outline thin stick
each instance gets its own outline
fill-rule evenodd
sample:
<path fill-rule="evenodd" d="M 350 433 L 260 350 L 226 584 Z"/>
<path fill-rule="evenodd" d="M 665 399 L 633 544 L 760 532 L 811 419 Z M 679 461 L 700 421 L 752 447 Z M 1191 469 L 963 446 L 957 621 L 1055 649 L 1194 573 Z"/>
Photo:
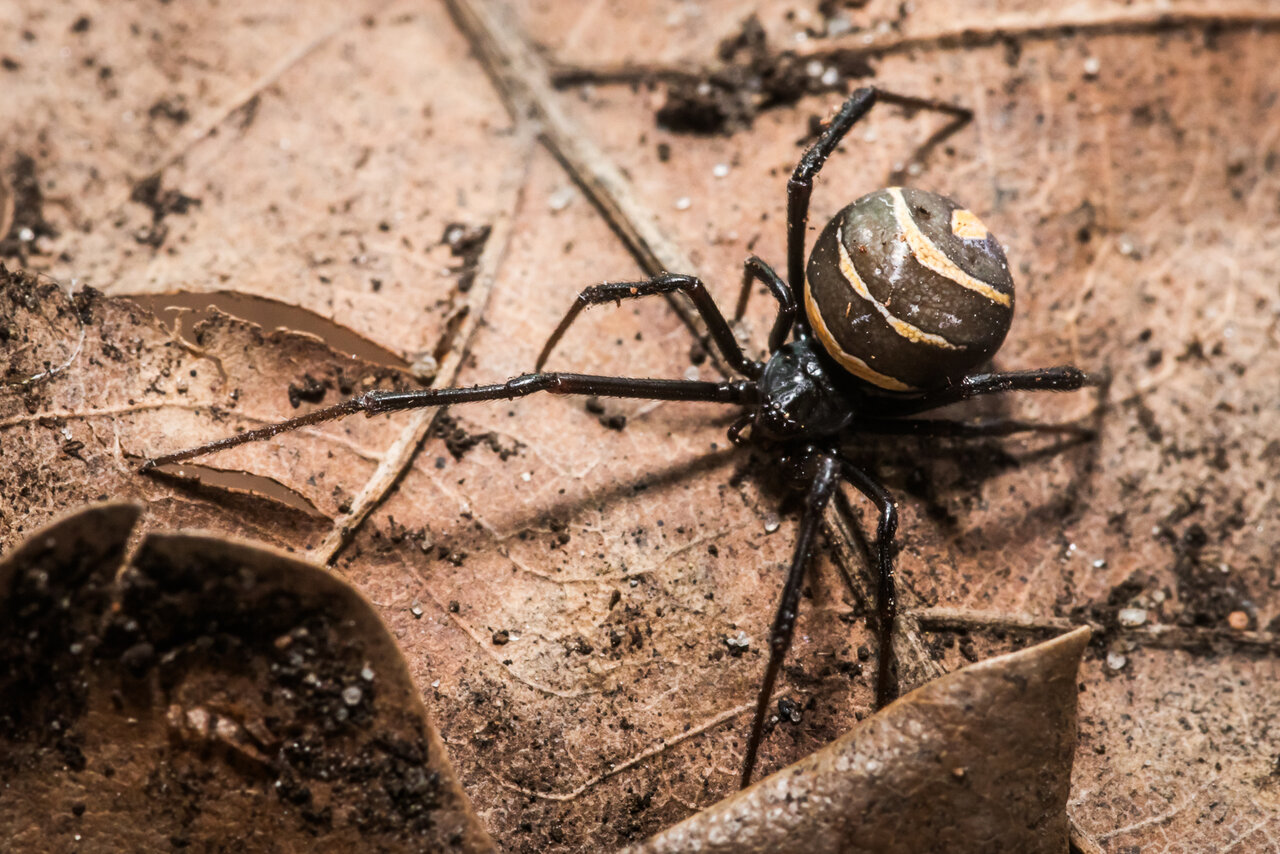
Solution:
<path fill-rule="evenodd" d="M 506 12 L 490 0 L 446 0 L 446 5 L 515 116 L 533 120 L 538 126 L 539 138 L 615 231 L 644 271 L 651 277 L 668 271 L 700 277 L 698 269 L 653 214 L 638 198 L 633 184 L 569 114 L 563 110 L 542 57 Z M 700 340 L 707 333 L 687 298 L 677 293 L 666 296 L 673 309 Z M 727 367 L 718 353 L 712 352 L 709 356 L 726 376 Z"/>
<path fill-rule="evenodd" d="M 1141 646 L 1166 649 L 1193 650 L 1219 644 L 1272 653 L 1280 652 L 1280 634 L 1262 631 L 1238 631 L 1226 628 L 1210 628 L 1157 624 L 1137 626 L 1105 626 L 1089 622 L 1098 637 L 1110 633 Z M 1063 618 L 1010 615 L 994 612 L 947 608 L 929 608 L 913 610 L 912 615 L 924 631 L 998 631 L 1040 634 L 1067 631 L 1077 627 L 1083 623 Z"/>
<path fill-rule="evenodd" d="M 1216 28 L 1220 30 L 1271 29 L 1280 28 L 1280 15 L 1247 7 L 1232 9 L 1170 11 L 1158 6 L 1123 8 L 1096 15 L 1091 20 L 1074 20 L 1035 15 L 1006 15 L 991 21 L 932 32 L 894 36 L 866 43 L 861 33 L 833 39 L 815 40 L 793 52 L 798 57 L 829 62 L 850 56 L 869 59 L 918 51 L 986 47 L 1008 41 L 1019 42 L 1057 40 L 1068 34 L 1091 36 L 1123 34 L 1153 34 L 1180 28 Z M 698 70 L 639 63 L 616 63 L 593 66 L 553 65 L 550 77 L 557 88 L 585 85 L 630 85 L 646 81 L 691 82 L 726 71 L 724 63 L 711 64 Z"/>
<path fill-rule="evenodd" d="M 490 233 L 476 264 L 476 274 L 465 305 L 461 310 L 467 313 L 431 384 L 431 388 L 454 385 L 494 288 L 497 272 L 509 248 L 513 224 L 532 161 L 532 138 L 527 129 L 517 121 L 518 133 L 523 137 L 520 160 L 507 170 L 500 181 L 498 192 L 501 202 L 495 209 L 499 212 L 490 223 Z M 311 557 L 327 565 L 332 565 L 353 534 L 375 509 L 380 506 L 409 469 L 423 443 L 443 411 L 438 409 L 412 411 L 394 443 L 387 449 L 373 474 L 352 501 L 348 512 L 336 518 L 333 526 L 319 545 L 311 551 Z"/>

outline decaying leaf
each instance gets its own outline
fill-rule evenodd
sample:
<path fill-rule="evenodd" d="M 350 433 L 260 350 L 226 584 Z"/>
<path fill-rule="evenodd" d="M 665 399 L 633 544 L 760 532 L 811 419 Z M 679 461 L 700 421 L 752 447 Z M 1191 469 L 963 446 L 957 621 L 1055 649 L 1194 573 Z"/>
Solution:
<path fill-rule="evenodd" d="M 145 535 L 127 566 L 120 566 L 140 508 L 115 503 L 81 511 L 35 533 L 0 569 L 0 833 L 12 851 L 167 851 L 183 847 L 273 851 L 318 846 L 323 850 L 490 851 L 493 845 L 470 809 L 398 650 L 370 604 L 333 575 L 279 553 L 207 535 Z"/>
<path fill-rule="evenodd" d="M 1068 846 L 1067 801 L 1076 736 L 1076 674 L 1091 632 L 1085 627 L 1048 642 L 967 667 L 917 689 L 828 746 L 632 849 L 632 854 L 805 851 L 809 854 L 882 854 L 924 852 L 1064 852 Z"/>
<path fill-rule="evenodd" d="M 420 388 L 433 371 L 391 371 L 312 339 L 216 313 L 178 335 L 123 296 L 235 292 L 297 308 L 436 372 L 439 385 L 493 382 L 526 370 L 580 288 L 666 266 L 701 276 L 721 306 L 732 307 L 748 254 L 782 265 L 787 176 L 842 86 L 866 82 L 971 108 L 974 121 L 930 150 L 942 117 L 878 107 L 826 165 L 814 194 L 813 226 L 860 195 L 897 179 L 962 200 L 1002 238 L 1017 282 L 1017 316 L 996 365 L 1006 370 L 1070 362 L 1114 377 L 1108 393 L 979 401 L 954 416 L 1086 422 L 1098 439 L 1061 448 L 1034 436 L 975 442 L 870 440 L 848 450 L 884 478 L 900 507 L 901 677 L 907 685 L 1087 621 L 1097 629 L 1080 678 L 1080 737 L 1069 810 L 1082 850 L 1268 850 L 1280 839 L 1280 638 L 1280 420 L 1273 416 L 1279 371 L 1280 15 L 1266 0 L 914 3 L 759 0 L 756 24 L 728 0 L 577 4 L 494 0 L 309 0 L 303 14 L 262 15 L 252 0 L 204 4 L 18 0 L 0 18 L 0 165 L 14 205 L 0 248 L 4 264 L 62 282 L 0 299 L 0 391 L 0 541 L 7 549 L 67 509 L 109 497 L 147 503 L 140 530 L 207 529 L 300 552 L 352 582 L 393 630 L 484 826 L 510 851 L 593 851 L 640 842 L 732 793 L 797 509 L 765 456 L 727 446 L 728 413 L 715 407 L 541 399 L 338 422 L 201 460 L 212 468 L 261 478 L 243 490 L 138 476 L 140 459 L 322 406 L 367 388 Z M 791 709 L 766 731 L 760 773 L 787 766 L 854 728 L 873 706 L 861 501 L 834 516 L 803 600 L 797 637 L 775 699 Z M 721 377 L 701 341 L 669 306 L 656 299 L 586 313 L 557 349 L 552 368 L 628 375 Z M 710 136 L 671 131 L 656 120 L 680 78 L 752 107 L 750 130 Z M 472 27 L 482 17 L 558 77 L 495 85 L 513 74 Z M 755 298 L 742 329 L 753 355 L 762 352 L 773 304 Z M 806 75 L 779 98 L 755 85 L 774 71 Z M 266 492 L 271 483 L 303 498 L 291 507 Z"/>

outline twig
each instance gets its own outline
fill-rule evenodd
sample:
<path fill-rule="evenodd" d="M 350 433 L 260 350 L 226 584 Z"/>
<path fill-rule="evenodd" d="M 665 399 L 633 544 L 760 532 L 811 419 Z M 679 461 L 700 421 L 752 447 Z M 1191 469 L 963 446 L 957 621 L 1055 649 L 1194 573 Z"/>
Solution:
<path fill-rule="evenodd" d="M 1255 8 L 1168 11 L 1153 5 L 1108 10 L 1088 20 L 1073 20 L 1041 15 L 1006 15 L 992 21 L 931 32 L 901 35 L 878 39 L 869 34 L 857 33 L 833 39 L 811 41 L 791 53 L 799 57 L 828 62 L 850 56 L 872 59 L 915 51 L 984 47 L 1008 41 L 1018 42 L 1051 40 L 1074 34 L 1089 36 L 1121 34 L 1145 34 L 1192 27 L 1213 27 L 1219 29 L 1280 28 L 1280 14 L 1259 11 Z M 559 89 L 582 85 L 631 84 L 650 81 L 681 82 L 695 81 L 727 70 L 718 63 L 694 70 L 639 63 L 617 63 L 590 67 L 562 64 L 553 66 L 551 80 Z"/>
<path fill-rule="evenodd" d="M 461 309 L 465 316 L 448 353 L 442 361 L 430 387 L 442 387 L 454 384 L 493 289 L 496 273 L 509 246 L 515 212 L 518 208 L 532 159 L 532 139 L 527 138 L 516 163 L 508 168 L 498 188 L 501 203 L 496 207 L 497 213 L 490 225 L 489 236 L 477 261 L 474 282 Z M 395 441 L 385 452 L 376 470 L 353 500 L 349 511 L 336 519 L 333 528 L 310 555 L 321 563 L 331 565 L 354 532 L 383 501 L 408 470 L 421 445 L 443 409 L 417 409 L 409 414 L 406 425 Z"/>
<path fill-rule="evenodd" d="M 1142 646 L 1166 649 L 1195 650 L 1214 645 L 1227 645 L 1273 653 L 1280 652 L 1280 634 L 1272 632 L 1190 627 L 1162 624 L 1135 626 L 1108 626 L 1087 622 L 1095 631 L 1095 639 L 1116 636 Z M 1030 633 L 1053 633 L 1067 631 L 1081 624 L 1064 618 L 1040 618 L 1023 615 L 1009 615 L 993 612 L 946 608 L 927 608 L 909 612 L 924 631 L 996 631 Z"/>
<path fill-rule="evenodd" d="M 503 787 L 529 797 L 554 801 L 571 801 L 599 783 L 626 770 L 687 740 L 754 708 L 756 703 L 752 702 L 728 709 L 670 738 L 659 739 L 657 743 L 587 780 L 572 790 L 563 793 L 547 792 L 527 789 L 495 775 L 495 780 Z"/>
<path fill-rule="evenodd" d="M 670 271 L 698 275 L 691 260 L 637 196 L 633 184 L 560 105 L 547 68 L 539 53 L 508 15 L 490 0 L 445 0 L 455 21 L 470 41 L 477 56 L 508 103 L 513 115 L 535 121 L 540 139 L 615 231 L 648 276 Z M 667 300 L 700 340 L 705 334 L 704 327 L 684 295 L 671 294 Z M 723 371 L 726 367 L 713 347 L 710 357 Z"/>

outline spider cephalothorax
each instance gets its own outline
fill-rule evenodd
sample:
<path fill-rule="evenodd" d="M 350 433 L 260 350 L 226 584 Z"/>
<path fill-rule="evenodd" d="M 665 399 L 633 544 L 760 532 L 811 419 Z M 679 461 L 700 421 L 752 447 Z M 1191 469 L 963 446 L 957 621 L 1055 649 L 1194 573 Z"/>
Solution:
<path fill-rule="evenodd" d="M 754 442 L 775 453 L 781 474 L 806 493 L 792 559 L 770 633 L 769 655 L 744 760 L 742 783 L 749 783 L 778 671 L 791 642 L 806 566 L 815 546 L 820 518 L 840 482 L 848 483 L 874 503 L 878 511 L 876 630 L 879 646 L 876 699 L 882 704 L 892 693 L 890 638 L 896 611 L 892 576 L 897 514 L 889 493 L 873 476 L 842 454 L 842 443 L 859 434 L 1000 435 L 1038 427 L 1021 422 L 990 422 L 978 425 L 909 417 L 977 395 L 1014 390 L 1074 390 L 1085 385 L 1086 375 L 1072 366 L 1017 372 L 972 373 L 992 356 L 1003 341 L 1012 318 L 1013 288 L 1003 250 L 975 215 L 940 195 L 895 187 L 869 194 L 840 211 L 822 231 L 805 268 L 805 232 L 814 177 L 849 130 L 879 99 L 914 109 L 927 108 L 964 116 L 960 108 L 868 89 L 855 90 L 801 160 L 788 185 L 788 280 L 754 256 L 748 259 L 735 318 L 741 319 L 754 283 L 763 283 L 780 305 L 768 338 L 770 358 L 762 363 L 744 354 L 729 323 L 697 277 L 667 274 L 638 282 L 613 282 L 585 288 L 547 341 L 532 373 L 491 385 L 398 392 L 373 391 L 309 414 L 147 461 L 143 471 L 356 412 L 371 414 L 407 409 L 516 398 L 539 392 L 667 400 L 708 401 L 741 406 L 744 411 L 729 430 L 735 443 Z M 600 376 L 542 371 L 543 364 L 574 319 L 587 306 L 680 291 L 692 300 L 726 366 L 741 377 L 717 382 Z"/>

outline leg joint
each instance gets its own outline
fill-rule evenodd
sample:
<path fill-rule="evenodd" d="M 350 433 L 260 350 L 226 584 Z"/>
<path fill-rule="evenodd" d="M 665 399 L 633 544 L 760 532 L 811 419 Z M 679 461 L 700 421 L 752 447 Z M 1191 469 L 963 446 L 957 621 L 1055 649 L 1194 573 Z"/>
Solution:
<path fill-rule="evenodd" d="M 896 506 L 891 499 L 885 499 L 882 504 L 880 509 L 881 513 L 881 520 L 879 528 L 879 536 L 883 539 L 890 539 L 895 536 L 898 526 L 898 515 Z"/>
<path fill-rule="evenodd" d="M 560 375 L 553 373 L 538 373 L 534 374 L 525 374 L 507 381 L 506 388 L 510 393 L 519 396 L 539 391 L 548 391 L 555 393 L 560 383 Z"/>

